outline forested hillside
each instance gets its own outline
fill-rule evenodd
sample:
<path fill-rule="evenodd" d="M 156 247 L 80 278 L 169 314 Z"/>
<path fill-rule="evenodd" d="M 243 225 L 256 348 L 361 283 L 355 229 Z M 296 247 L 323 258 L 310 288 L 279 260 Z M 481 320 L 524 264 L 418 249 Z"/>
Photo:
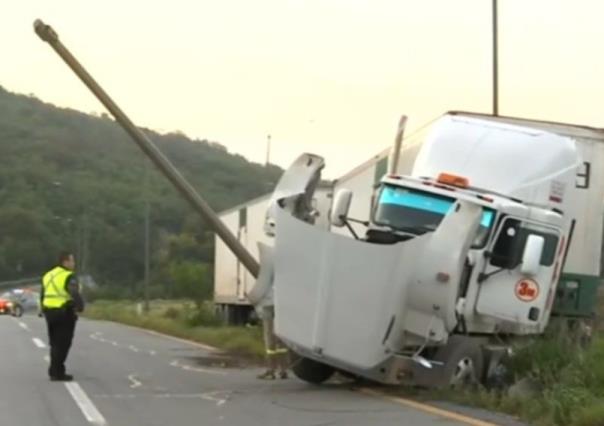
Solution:
<path fill-rule="evenodd" d="M 108 116 L 97 117 L 43 103 L 34 97 L 13 94 L 0 87 L 0 261 L 0 281 L 37 275 L 51 265 L 59 250 L 66 247 L 80 255 L 80 269 L 91 274 L 100 285 L 134 289 L 143 277 L 145 158 L 120 127 Z M 153 167 L 149 165 L 148 180 L 151 220 L 153 280 L 156 290 L 180 278 L 181 286 L 187 286 L 205 271 L 207 282 L 213 254 L 213 239 L 210 232 L 177 193 Z M 282 171 L 278 168 L 251 163 L 241 156 L 230 154 L 221 144 L 200 140 L 192 140 L 179 133 L 161 135 L 149 130 L 148 135 L 202 194 L 216 211 L 222 210 L 271 190 Z"/>

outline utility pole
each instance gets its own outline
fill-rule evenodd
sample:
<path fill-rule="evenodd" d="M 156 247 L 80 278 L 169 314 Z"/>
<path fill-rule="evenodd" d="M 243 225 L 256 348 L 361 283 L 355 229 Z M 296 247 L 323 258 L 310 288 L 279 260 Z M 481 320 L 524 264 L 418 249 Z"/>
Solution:
<path fill-rule="evenodd" d="M 83 256 L 82 252 L 83 242 L 82 236 L 83 232 L 83 217 L 81 214 L 75 217 L 75 243 L 76 251 L 75 256 L 80 265 L 80 270 L 82 266 Z"/>
<path fill-rule="evenodd" d="M 80 270 L 82 275 L 88 275 L 89 257 L 89 241 L 90 233 L 89 218 L 88 211 L 85 211 L 82 219 L 81 242 L 80 264 L 81 266 Z"/>
<path fill-rule="evenodd" d="M 253 277 L 257 277 L 259 273 L 259 264 L 255 257 L 241 244 L 204 199 L 174 166 L 171 162 L 158 148 L 141 129 L 136 126 L 61 42 L 57 33 L 48 25 L 38 19 L 34 23 L 35 32 L 43 41 L 48 43 L 52 48 L 106 108 L 144 153 L 190 204 L 205 220 L 210 228 L 214 230 L 222 240 L 240 260 Z"/>
<path fill-rule="evenodd" d="M 498 0 L 492 0 L 492 10 L 493 50 L 493 115 L 497 116 L 499 114 L 498 101 L 498 4 Z"/>
<path fill-rule="evenodd" d="M 269 167 L 268 166 L 270 163 L 270 157 L 271 141 L 271 137 L 270 133 L 267 137 L 267 142 L 266 159 L 265 166 Z"/>
<path fill-rule="evenodd" d="M 145 313 L 149 313 L 149 289 L 150 267 L 150 214 L 149 191 L 149 179 L 148 160 L 145 158 L 144 167 L 144 244 L 144 279 L 143 286 L 144 284 L 143 292 L 144 302 L 143 309 Z"/>

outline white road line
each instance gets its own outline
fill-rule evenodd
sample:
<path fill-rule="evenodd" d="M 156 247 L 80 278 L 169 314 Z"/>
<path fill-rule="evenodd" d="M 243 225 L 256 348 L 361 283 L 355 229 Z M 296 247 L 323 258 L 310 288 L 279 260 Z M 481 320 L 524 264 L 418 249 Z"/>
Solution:
<path fill-rule="evenodd" d="M 184 339 L 172 336 L 151 330 L 145 329 L 138 327 L 128 326 L 132 328 L 135 328 L 148 334 L 176 341 L 192 346 L 196 346 L 201 348 L 209 352 L 219 352 L 218 348 L 189 340 Z"/>
<path fill-rule="evenodd" d="M 37 347 L 43 349 L 47 348 L 46 347 L 46 344 L 40 339 L 36 337 L 32 338 L 32 340 Z"/>
<path fill-rule="evenodd" d="M 221 406 L 229 400 L 227 399 L 219 399 L 204 393 L 178 394 L 165 393 L 145 394 L 137 394 L 131 393 L 129 394 L 95 394 L 93 397 L 103 399 L 202 399 L 214 402 L 216 402 L 217 406 Z M 229 390 L 224 392 L 230 392 Z"/>
<path fill-rule="evenodd" d="M 212 370 L 203 368 L 195 367 L 188 365 L 182 364 L 177 360 L 173 360 L 170 364 L 170 366 L 176 367 L 180 368 L 185 371 L 191 371 L 210 374 L 221 375 L 227 375 L 227 373 L 223 371 L 217 370 Z"/>
<path fill-rule="evenodd" d="M 116 341 L 104 339 L 101 332 L 96 332 L 89 335 L 89 337 L 93 340 L 104 343 L 109 344 L 115 347 L 126 348 L 127 345 L 121 345 Z M 138 353 L 146 351 L 130 344 L 127 348 L 133 352 Z M 149 355 L 155 356 L 158 353 L 154 350 L 148 350 Z"/>
<path fill-rule="evenodd" d="M 18 323 L 20 327 L 28 331 L 30 330 L 27 324 L 23 322 L 19 321 L 19 323 Z"/>
<path fill-rule="evenodd" d="M 66 382 L 65 385 L 74 400 L 84 415 L 88 422 L 97 425 L 105 425 L 107 424 L 105 419 L 84 391 L 77 382 Z"/>
<path fill-rule="evenodd" d="M 101 336 L 102 333 L 98 332 L 97 332 L 90 334 L 90 336 L 89 337 L 94 340 L 100 341 L 104 341 L 103 340 Z"/>
<path fill-rule="evenodd" d="M 216 406 L 221 406 L 227 402 L 230 396 L 231 392 L 232 391 L 215 391 L 213 392 L 209 392 L 201 394 L 201 398 L 205 400 L 211 401 L 216 403 Z M 217 395 L 223 395 L 223 397 L 222 398 Z"/>
<path fill-rule="evenodd" d="M 99 332 L 95 332 L 89 336 L 91 339 L 104 343 L 110 344 L 116 347 L 119 347 L 118 342 L 114 341 L 108 340 L 102 337 L 102 334 L 104 333 Z"/>
<path fill-rule="evenodd" d="M 143 384 L 138 380 L 136 379 L 136 375 L 134 374 L 132 374 L 128 376 L 128 380 L 131 382 L 130 387 L 132 389 L 134 389 L 139 387 Z"/>
<path fill-rule="evenodd" d="M 142 395 L 134 394 L 98 394 L 94 395 L 95 398 L 108 399 L 133 399 L 141 396 Z"/>

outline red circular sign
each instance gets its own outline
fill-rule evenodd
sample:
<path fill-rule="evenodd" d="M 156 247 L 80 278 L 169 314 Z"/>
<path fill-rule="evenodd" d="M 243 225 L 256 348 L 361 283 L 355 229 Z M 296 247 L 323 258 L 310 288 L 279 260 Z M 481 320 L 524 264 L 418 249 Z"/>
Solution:
<path fill-rule="evenodd" d="M 523 279 L 515 284 L 515 294 L 518 299 L 525 302 L 530 302 L 535 300 L 538 296 L 540 291 L 538 283 L 536 281 L 529 279 Z"/>

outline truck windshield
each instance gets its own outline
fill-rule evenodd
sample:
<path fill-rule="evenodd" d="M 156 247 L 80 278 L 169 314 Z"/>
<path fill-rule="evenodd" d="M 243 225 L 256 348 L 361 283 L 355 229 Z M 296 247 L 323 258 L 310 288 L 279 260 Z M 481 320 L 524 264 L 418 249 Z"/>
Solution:
<path fill-rule="evenodd" d="M 374 217 L 374 221 L 377 225 L 386 226 L 396 230 L 413 233 L 418 235 L 434 231 L 447 213 L 453 206 L 456 199 L 413 189 L 385 185 L 381 191 Z M 486 243 L 495 213 L 490 209 L 483 208 L 483 213 L 479 229 L 473 247 L 481 247 Z"/>

